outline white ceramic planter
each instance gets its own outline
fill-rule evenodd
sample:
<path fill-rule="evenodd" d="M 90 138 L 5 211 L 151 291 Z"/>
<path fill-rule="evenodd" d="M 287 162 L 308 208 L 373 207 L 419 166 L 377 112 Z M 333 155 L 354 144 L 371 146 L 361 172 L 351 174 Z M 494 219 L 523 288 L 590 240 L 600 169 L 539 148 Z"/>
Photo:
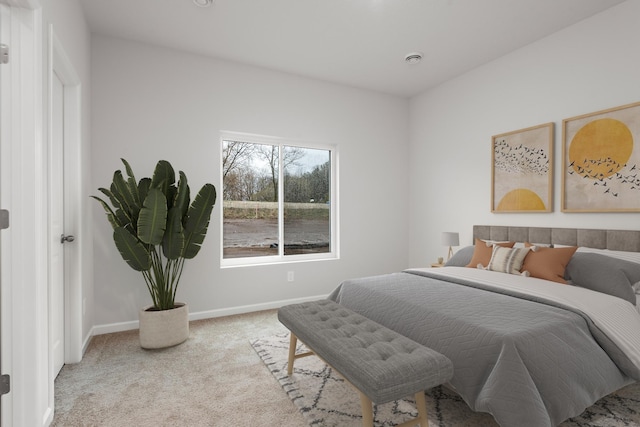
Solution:
<path fill-rule="evenodd" d="M 184 303 L 176 303 L 174 309 L 157 311 L 150 309 L 154 306 L 145 307 L 139 311 L 139 335 L 141 347 L 147 349 L 156 349 L 169 347 L 177 345 L 188 339 L 189 335 L 188 306 Z"/>

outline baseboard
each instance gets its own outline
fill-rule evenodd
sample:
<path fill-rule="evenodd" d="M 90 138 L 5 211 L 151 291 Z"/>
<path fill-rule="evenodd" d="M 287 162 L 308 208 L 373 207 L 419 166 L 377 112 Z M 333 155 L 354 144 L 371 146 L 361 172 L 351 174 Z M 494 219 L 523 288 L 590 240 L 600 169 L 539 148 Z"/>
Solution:
<path fill-rule="evenodd" d="M 85 357 L 84 356 L 91 342 L 92 338 L 95 334 L 94 331 L 95 327 L 90 330 L 90 331 L 83 341 L 81 357 Z"/>
<path fill-rule="evenodd" d="M 328 295 L 322 295 L 318 296 L 306 297 L 257 304 L 240 306 L 228 308 L 189 313 L 189 320 L 193 321 L 253 312 L 279 308 L 285 305 L 306 302 L 326 298 Z M 92 328 L 90 335 L 83 345 L 83 355 L 88 346 L 92 336 L 124 331 L 138 329 L 139 325 L 139 321 L 130 321 L 101 325 L 97 325 Z"/>

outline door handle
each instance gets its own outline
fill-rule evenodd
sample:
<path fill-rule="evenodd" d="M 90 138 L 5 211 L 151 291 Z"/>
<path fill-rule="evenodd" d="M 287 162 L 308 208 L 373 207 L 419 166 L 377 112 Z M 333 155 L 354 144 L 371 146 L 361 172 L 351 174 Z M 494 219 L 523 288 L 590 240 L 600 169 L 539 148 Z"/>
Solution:
<path fill-rule="evenodd" d="M 60 239 L 60 243 L 70 242 L 68 243 L 74 242 L 75 238 L 73 235 L 66 235 L 62 234 Z"/>

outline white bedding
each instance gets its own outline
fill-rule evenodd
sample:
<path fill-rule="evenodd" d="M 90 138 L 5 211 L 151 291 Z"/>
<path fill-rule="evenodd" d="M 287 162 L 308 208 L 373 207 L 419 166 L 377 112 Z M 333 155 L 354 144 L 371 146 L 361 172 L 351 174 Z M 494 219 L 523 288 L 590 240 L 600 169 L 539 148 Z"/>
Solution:
<path fill-rule="evenodd" d="M 580 287 L 561 284 L 541 279 L 478 269 L 462 267 L 448 267 L 437 269 L 410 269 L 418 271 L 428 271 L 432 275 L 457 278 L 476 281 L 496 289 L 506 289 L 519 293 L 533 296 L 547 301 L 559 303 L 578 310 L 588 316 L 599 329 L 609 337 L 639 370 L 640 368 L 640 309 L 623 299 Z"/>

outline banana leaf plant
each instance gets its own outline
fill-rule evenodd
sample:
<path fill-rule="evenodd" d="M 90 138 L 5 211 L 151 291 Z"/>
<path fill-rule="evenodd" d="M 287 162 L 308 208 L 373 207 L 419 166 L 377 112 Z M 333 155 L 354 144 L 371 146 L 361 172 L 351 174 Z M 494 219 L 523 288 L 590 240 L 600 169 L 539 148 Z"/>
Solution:
<path fill-rule="evenodd" d="M 174 308 L 175 296 L 186 259 L 192 259 L 198 254 L 205 237 L 216 198 L 216 188 L 207 182 L 200 190 L 192 202 L 186 175 L 180 170 L 177 184 L 174 169 L 168 161 L 160 160 L 157 164 L 152 178 L 146 177 L 137 182 L 129 163 L 125 159 L 121 159 L 125 167 L 126 178 L 119 169 L 114 174 L 110 189 L 99 188 L 100 192 L 107 197 L 110 204 L 98 196 L 91 196 L 102 205 L 113 228 L 113 236 L 116 246 L 125 262 L 133 269 L 142 273 L 156 310 L 168 310 Z"/>

